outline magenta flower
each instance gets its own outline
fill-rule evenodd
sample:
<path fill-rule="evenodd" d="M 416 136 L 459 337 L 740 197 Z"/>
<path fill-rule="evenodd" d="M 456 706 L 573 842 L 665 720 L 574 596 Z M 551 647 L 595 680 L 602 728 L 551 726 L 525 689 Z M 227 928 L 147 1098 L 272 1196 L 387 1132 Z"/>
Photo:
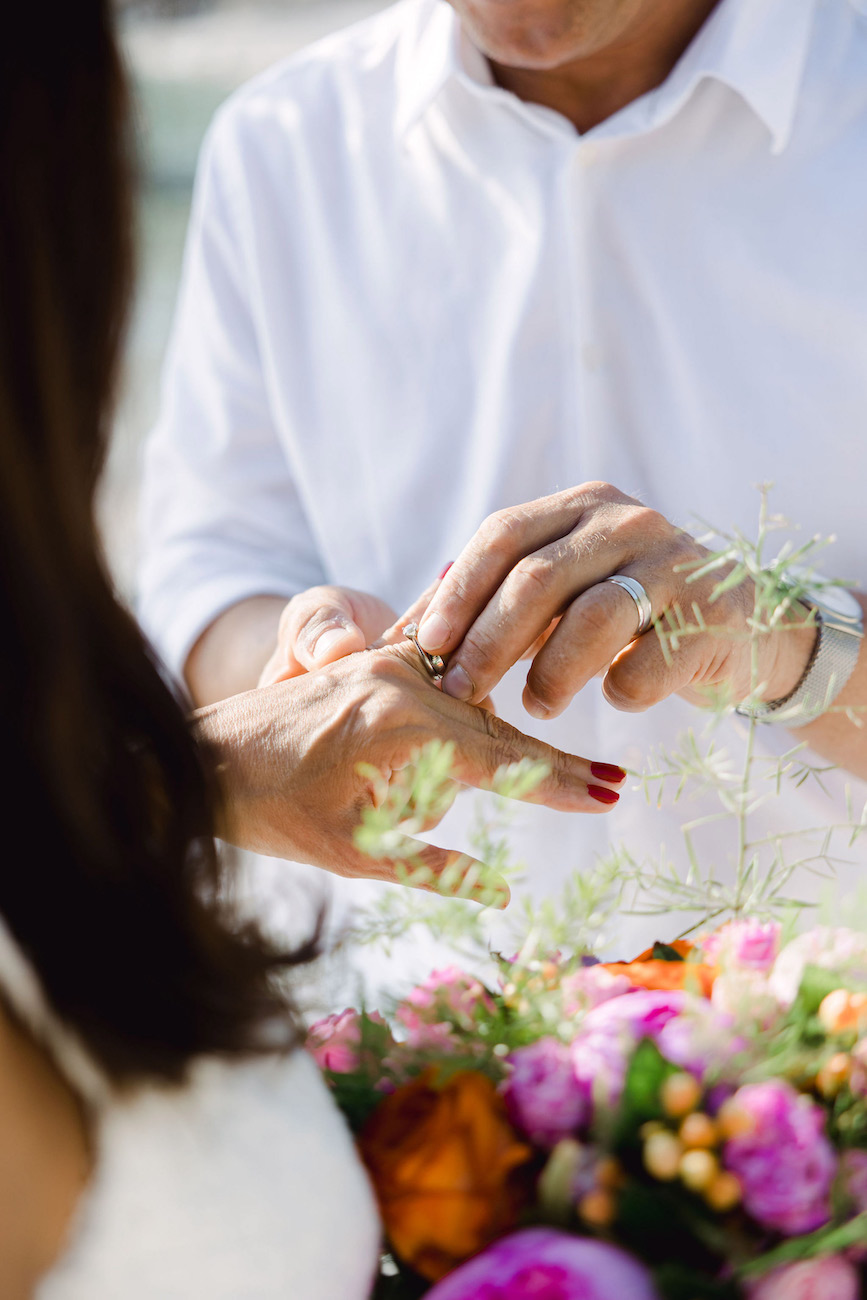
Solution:
<path fill-rule="evenodd" d="M 548 1228 L 534 1228 L 518 1232 L 499 1241 L 444 1278 L 427 1293 L 428 1300 L 657 1300 L 657 1294 L 645 1269 L 631 1257 L 615 1247 Z"/>
<path fill-rule="evenodd" d="M 511 1122 L 536 1145 L 551 1148 L 559 1141 L 574 1134 L 590 1118 L 591 1102 L 589 1088 L 576 1077 L 569 1048 L 557 1040 L 549 1037 L 517 1050 L 507 1059 L 511 1072 L 502 1089 Z"/>
<path fill-rule="evenodd" d="M 859 1300 L 860 1288 L 858 1275 L 851 1263 L 840 1255 L 800 1261 L 777 1269 L 749 1288 L 749 1300 Z"/>
<path fill-rule="evenodd" d="M 741 1181 L 745 1209 L 761 1225 L 787 1235 L 794 1235 L 811 1231 L 825 1224 L 831 1216 L 830 1192 L 837 1165 L 834 1151 L 824 1132 L 825 1120 L 823 1111 L 807 1097 L 801 1095 L 785 1080 L 772 1080 L 742 1087 L 733 1095 L 738 1107 L 753 1118 L 753 1127 L 750 1133 L 729 1140 L 724 1147 L 724 1163 Z"/>
<path fill-rule="evenodd" d="M 703 940 L 702 945 L 704 957 L 709 964 L 720 966 L 725 969 L 738 969 L 762 973 L 769 972 L 779 953 L 781 926 L 776 922 L 765 923 L 748 919 L 729 922 Z"/>
<path fill-rule="evenodd" d="M 350 1073 L 359 1067 L 359 1048 L 361 1041 L 361 1017 L 357 1011 L 348 1009 L 341 1013 L 330 1015 L 314 1023 L 309 1029 L 305 1046 L 321 1068 L 336 1073 Z M 366 1018 L 381 1027 L 386 1023 L 378 1013 L 371 1013 Z"/>

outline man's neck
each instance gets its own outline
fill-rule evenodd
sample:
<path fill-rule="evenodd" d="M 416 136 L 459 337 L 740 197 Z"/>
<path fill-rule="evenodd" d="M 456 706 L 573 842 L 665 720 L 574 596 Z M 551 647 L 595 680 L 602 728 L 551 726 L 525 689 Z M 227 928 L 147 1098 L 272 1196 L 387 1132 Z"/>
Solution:
<path fill-rule="evenodd" d="M 522 99 L 551 108 L 570 120 L 579 132 L 584 133 L 664 81 L 717 4 L 719 0 L 663 0 L 652 6 L 644 22 L 604 49 L 552 70 L 534 70 L 503 66 L 490 59 L 495 82 Z"/>

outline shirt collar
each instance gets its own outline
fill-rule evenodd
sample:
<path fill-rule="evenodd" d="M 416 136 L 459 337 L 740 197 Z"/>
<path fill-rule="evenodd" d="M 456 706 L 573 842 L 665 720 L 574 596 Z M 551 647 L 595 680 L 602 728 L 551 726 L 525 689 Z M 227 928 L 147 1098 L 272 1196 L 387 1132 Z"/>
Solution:
<path fill-rule="evenodd" d="M 619 133 L 634 108 L 639 109 L 645 130 L 665 124 L 685 105 L 702 81 L 712 78 L 734 89 L 768 127 L 774 153 L 783 151 L 791 134 L 808 47 L 816 0 L 721 0 L 663 85 L 600 126 L 599 133 Z M 483 85 L 494 85 L 488 65 L 463 32 L 456 14 L 446 0 L 420 0 L 412 9 L 414 20 L 401 47 L 397 69 L 397 132 L 402 137 L 427 111 L 448 81 L 455 78 Z"/>
<path fill-rule="evenodd" d="M 773 153 L 782 152 L 791 135 L 809 45 L 816 0 L 722 0 L 663 84 L 644 98 L 648 128 L 662 125 L 679 111 L 703 81 L 710 79 L 725 85 L 738 94 L 764 123 L 771 136 Z"/>

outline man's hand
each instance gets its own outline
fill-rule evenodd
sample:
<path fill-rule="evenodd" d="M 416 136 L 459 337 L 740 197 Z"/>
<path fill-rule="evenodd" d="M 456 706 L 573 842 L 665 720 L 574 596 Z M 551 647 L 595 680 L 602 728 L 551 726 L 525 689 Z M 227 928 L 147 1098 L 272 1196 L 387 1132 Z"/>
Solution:
<path fill-rule="evenodd" d="M 225 802 L 220 835 L 231 843 L 265 854 L 309 862 L 341 875 L 396 880 L 401 860 L 369 859 L 355 846 L 354 834 L 364 808 L 375 805 L 378 784 L 357 771 L 360 764 L 371 765 L 387 779 L 408 766 L 425 743 L 435 739 L 455 742 L 455 783 L 485 788 L 500 768 L 525 758 L 545 763 L 551 772 L 528 798 L 556 809 L 599 813 L 614 804 L 625 773 L 608 764 L 592 764 L 528 737 L 492 715 L 440 693 L 421 669 L 415 647 L 407 643 L 349 656 L 318 671 L 222 701 L 193 715 L 201 739 L 214 762 Z M 437 876 L 458 863 L 468 871 L 474 864 L 455 851 L 412 841 L 419 860 Z M 502 884 L 503 906 L 509 894 Z"/>
<path fill-rule="evenodd" d="M 524 707 L 537 719 L 558 716 L 593 675 L 604 674 L 603 689 L 610 703 L 623 711 L 642 711 L 675 692 L 696 703 L 704 702 L 707 688 L 726 684 L 738 699 L 750 695 L 752 677 L 747 621 L 753 612 L 752 584 L 737 585 L 711 604 L 709 598 L 722 573 L 687 583 L 691 564 L 709 555 L 703 547 L 656 512 L 605 483 L 589 483 L 488 517 L 447 574 L 420 624 L 419 641 L 426 650 L 450 657 L 442 691 L 459 699 L 477 702 L 493 688 L 508 668 L 531 650 L 535 651 L 524 694 Z M 801 678 L 812 653 L 816 632 L 814 625 L 789 627 L 760 638 L 759 678 L 766 700 L 785 698 Z M 654 632 L 636 638 L 638 619 L 635 603 L 624 589 L 604 580 L 615 573 L 635 578 L 646 588 L 655 618 L 678 605 L 689 618 L 696 602 L 711 630 L 684 640 L 668 661 Z"/>
<path fill-rule="evenodd" d="M 374 643 L 395 620 L 396 614 L 385 602 L 373 595 L 342 587 L 323 585 L 308 589 L 291 599 L 284 608 L 279 621 L 277 646 L 261 673 L 258 686 L 268 686 L 319 668 L 359 651 Z"/>

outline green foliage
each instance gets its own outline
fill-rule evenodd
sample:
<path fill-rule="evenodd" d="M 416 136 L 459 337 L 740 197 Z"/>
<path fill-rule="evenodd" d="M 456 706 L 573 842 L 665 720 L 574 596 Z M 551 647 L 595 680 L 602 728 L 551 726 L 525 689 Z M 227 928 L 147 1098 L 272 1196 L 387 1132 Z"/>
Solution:
<path fill-rule="evenodd" d="M 862 1213 L 842 1224 L 828 1226 L 806 1235 L 789 1239 L 773 1249 L 743 1265 L 738 1272 L 743 1279 L 755 1279 L 783 1264 L 803 1259 L 841 1253 L 850 1247 L 867 1243 L 867 1213 Z"/>
<path fill-rule="evenodd" d="M 629 1064 L 622 1096 L 612 1135 L 612 1146 L 615 1151 L 634 1148 L 640 1144 L 639 1130 L 646 1122 L 663 1120 L 664 1116 L 661 1100 L 661 1089 L 666 1079 L 679 1071 L 665 1059 L 651 1039 L 645 1039 L 637 1045 Z"/>
<path fill-rule="evenodd" d="M 683 803 L 711 792 L 718 810 L 682 822 L 685 865 L 677 865 L 663 849 L 658 856 L 638 858 L 621 846 L 594 864 L 578 863 L 559 896 L 537 902 L 525 897 L 508 911 L 510 939 L 526 958 L 554 951 L 575 954 L 605 948 L 620 914 L 683 918 L 679 937 L 731 917 L 750 915 L 760 919 L 791 917 L 808 905 L 792 888 L 793 874 L 805 871 L 833 880 L 836 868 L 867 825 L 867 806 L 856 808 L 847 792 L 845 813 L 837 823 L 769 834 L 754 830 L 755 815 L 787 785 L 822 784 L 830 765 L 809 758 L 804 742 L 794 742 L 783 755 L 765 754 L 756 743 L 758 722 L 744 718 L 744 755 L 737 763 L 718 739 L 719 722 L 732 714 L 736 701 L 720 690 L 709 693 L 704 726 L 686 731 L 675 746 L 652 752 L 643 771 L 631 774 L 652 804 Z M 374 857 L 388 856 L 404 862 L 403 881 L 440 894 L 440 899 L 400 891 L 390 894 L 361 919 L 352 940 L 390 944 L 420 924 L 470 961 L 488 957 L 486 910 L 461 901 L 471 895 L 491 907 L 500 905 L 502 881 L 521 884 L 522 867 L 511 862 L 508 841 L 509 813 L 504 795 L 526 797 L 545 773 L 542 766 L 525 762 L 499 773 L 491 788 L 499 797 L 478 811 L 472 842 L 475 855 L 486 865 L 467 872 L 466 862 L 438 880 L 415 858 L 409 837 L 431 825 L 450 805 L 456 794 L 452 747 L 436 743 L 424 747 L 410 768 L 388 781 L 369 768 L 366 773 L 376 788 L 378 807 L 366 811 L 356 842 Z M 655 627 L 664 655 L 671 659 L 691 636 L 716 634 L 711 609 L 724 593 L 749 583 L 753 605 L 745 633 L 752 667 L 749 700 L 760 700 L 764 686 L 759 676 L 761 638 L 803 624 L 801 598 L 807 591 L 843 585 L 824 578 L 813 567 L 825 543 L 815 536 L 796 546 L 787 540 L 772 554 L 772 536 L 789 525 L 768 510 L 768 489 L 763 486 L 756 540 L 739 531 L 712 534 L 700 540 L 715 547 L 688 571 L 687 582 L 719 574 L 707 607 L 671 608 Z M 846 714 L 859 726 L 863 720 L 850 708 Z"/>

